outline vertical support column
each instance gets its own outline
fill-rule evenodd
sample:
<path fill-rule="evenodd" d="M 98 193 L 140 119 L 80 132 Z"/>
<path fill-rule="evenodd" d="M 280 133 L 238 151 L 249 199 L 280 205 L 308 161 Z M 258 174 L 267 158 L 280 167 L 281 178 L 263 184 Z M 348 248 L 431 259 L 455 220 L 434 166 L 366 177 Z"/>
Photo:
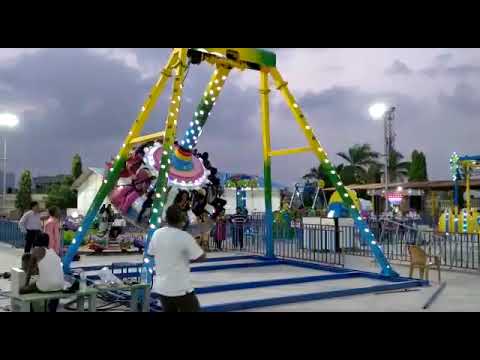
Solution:
<path fill-rule="evenodd" d="M 7 191 L 6 181 L 7 177 L 7 139 L 5 135 L 4 140 L 4 146 L 3 171 L 3 194 L 2 199 L 3 211 L 5 211 L 5 216 L 7 213 L 6 197 Z"/>
<path fill-rule="evenodd" d="M 175 49 L 172 53 L 157 82 L 153 87 L 148 97 L 145 101 L 122 146 L 119 151 L 113 164 L 108 174 L 105 178 L 90 207 L 69 248 L 63 260 L 63 268 L 65 273 L 70 272 L 70 264 L 78 250 L 86 234 L 89 230 L 102 204 L 117 182 L 120 174 L 124 167 L 130 151 L 132 147 L 130 141 L 134 138 L 139 136 L 145 124 L 159 97 L 162 93 L 171 74 L 172 69 L 177 66 L 178 55 L 179 49 Z"/>
<path fill-rule="evenodd" d="M 436 208 L 436 193 L 435 191 L 431 191 L 431 202 L 432 220 L 432 226 L 435 222 Z"/>
<path fill-rule="evenodd" d="M 241 208 L 243 211 L 246 207 L 247 208 L 246 202 L 247 198 L 247 193 L 244 187 L 236 187 L 236 208 Z"/>
<path fill-rule="evenodd" d="M 144 279 L 150 284 L 153 274 L 154 259 L 148 255 L 148 249 L 150 241 L 154 233 L 158 228 L 161 222 L 161 216 L 163 212 L 164 205 L 166 202 L 168 183 L 168 174 L 173 152 L 173 144 L 175 140 L 178 119 L 181 103 L 183 91 L 183 81 L 185 77 L 187 68 L 186 64 L 187 60 L 187 49 L 183 48 L 179 52 L 179 59 L 180 63 L 176 70 L 176 75 L 174 79 L 172 93 L 165 126 L 165 135 L 163 145 L 163 155 L 161 159 L 159 172 L 156 185 L 149 228 L 146 237 L 144 252 Z"/>
<path fill-rule="evenodd" d="M 334 185 L 336 189 L 343 199 L 343 202 L 360 233 L 360 237 L 363 244 L 369 245 L 374 256 L 381 269 L 381 274 L 390 277 L 398 277 L 398 273 L 394 271 L 380 246 L 376 241 L 374 233 L 370 231 L 369 227 L 360 215 L 359 210 L 354 203 L 352 198 L 336 170 L 332 165 L 327 155 L 306 119 L 305 116 L 288 88 L 288 84 L 283 79 L 281 75 L 276 68 L 271 68 L 270 73 L 291 111 L 296 121 L 303 132 L 310 146 L 320 162 L 322 170 Z"/>
<path fill-rule="evenodd" d="M 459 205 L 459 188 L 458 179 L 456 179 L 454 183 L 453 201 L 453 206 L 458 209 Z"/>
<path fill-rule="evenodd" d="M 179 143 L 186 150 L 191 150 L 195 147 L 197 143 L 212 109 L 216 102 L 231 70 L 224 66 L 217 66 L 211 79 L 206 88 L 202 98 L 198 105 L 193 118 L 183 138 Z"/>
<path fill-rule="evenodd" d="M 466 171 L 466 180 L 465 178 L 466 184 L 466 207 L 467 209 L 471 209 L 471 190 L 470 186 L 471 174 L 471 170 L 470 165 L 468 162 L 465 167 Z"/>
<path fill-rule="evenodd" d="M 266 256 L 273 259 L 275 256 L 273 237 L 273 223 L 272 200 L 271 160 L 270 120 L 269 101 L 269 95 L 270 91 L 268 81 L 268 73 L 265 69 L 260 72 L 260 93 L 261 103 L 262 125 L 263 150 L 264 168 L 264 187 L 265 209 L 265 226 L 266 232 L 265 236 L 266 246 Z"/>

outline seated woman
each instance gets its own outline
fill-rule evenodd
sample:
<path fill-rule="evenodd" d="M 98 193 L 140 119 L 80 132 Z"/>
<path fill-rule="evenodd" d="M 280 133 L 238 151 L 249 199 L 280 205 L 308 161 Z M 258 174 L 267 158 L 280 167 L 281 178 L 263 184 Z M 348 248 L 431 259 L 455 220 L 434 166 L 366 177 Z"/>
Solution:
<path fill-rule="evenodd" d="M 129 209 L 135 201 L 137 199 L 148 192 L 151 183 L 154 178 L 147 169 L 141 168 L 137 173 L 132 180 L 132 183 L 129 185 L 119 187 L 113 191 L 110 199 L 114 206 L 123 214 L 126 215 Z"/>
<path fill-rule="evenodd" d="M 48 248 L 49 244 L 49 238 L 47 234 L 41 233 L 37 238 L 30 256 L 29 259 L 22 259 L 22 261 L 28 261 L 28 263 L 23 264 L 27 267 L 26 276 L 26 281 L 25 286 L 21 288 L 20 293 L 23 294 L 35 292 L 53 292 L 62 291 L 65 283 L 61 260 L 54 250 Z M 50 300 L 48 306 L 50 312 L 55 312 L 58 306 L 59 300 Z M 38 272 L 38 280 L 30 285 L 31 277 Z"/>

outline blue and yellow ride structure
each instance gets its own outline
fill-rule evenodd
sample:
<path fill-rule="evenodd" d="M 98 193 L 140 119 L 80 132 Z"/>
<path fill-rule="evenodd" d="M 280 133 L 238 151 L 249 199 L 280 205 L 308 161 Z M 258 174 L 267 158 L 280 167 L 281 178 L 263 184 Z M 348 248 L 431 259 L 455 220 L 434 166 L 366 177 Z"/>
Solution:
<path fill-rule="evenodd" d="M 460 156 L 455 152 L 450 159 L 450 169 L 454 186 L 454 206 L 444 210 L 439 219 L 438 228 L 439 232 L 452 233 L 480 233 L 480 214 L 479 209 L 471 207 L 471 177 L 480 173 L 480 155 L 474 156 Z M 464 180 L 466 189 L 465 192 L 466 204 L 465 208 L 460 209 L 460 181 Z"/>

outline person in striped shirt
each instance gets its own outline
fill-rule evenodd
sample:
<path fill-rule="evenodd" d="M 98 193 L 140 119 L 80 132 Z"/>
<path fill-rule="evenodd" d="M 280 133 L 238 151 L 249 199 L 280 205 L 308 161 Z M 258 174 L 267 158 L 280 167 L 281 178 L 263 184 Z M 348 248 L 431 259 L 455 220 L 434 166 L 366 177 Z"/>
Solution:
<path fill-rule="evenodd" d="M 237 207 L 236 214 L 232 215 L 229 220 L 233 225 L 233 245 L 235 248 L 240 247 L 240 249 L 243 249 L 244 241 L 244 228 L 246 223 L 248 219 L 240 207 Z"/>

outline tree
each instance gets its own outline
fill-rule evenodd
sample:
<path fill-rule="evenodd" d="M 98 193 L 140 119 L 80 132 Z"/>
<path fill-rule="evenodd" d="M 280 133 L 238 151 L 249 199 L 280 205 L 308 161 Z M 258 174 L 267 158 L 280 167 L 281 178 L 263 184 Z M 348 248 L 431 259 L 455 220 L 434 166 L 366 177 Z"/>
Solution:
<path fill-rule="evenodd" d="M 370 144 L 361 144 L 363 145 L 356 144 L 348 149 L 348 153 L 341 152 L 337 154 L 340 157 L 345 160 L 347 164 L 343 170 L 347 171 L 344 177 L 350 179 L 353 175 L 353 182 L 360 184 L 367 182 L 367 171 L 369 166 L 373 164 L 377 164 L 376 158 L 377 160 L 379 158 L 379 154 L 371 149 Z M 343 182 L 346 183 L 346 180 Z"/>
<path fill-rule="evenodd" d="M 81 159 L 80 155 L 76 154 L 72 160 L 72 176 L 65 176 L 63 180 L 60 184 L 55 184 L 51 185 L 47 192 L 47 198 L 46 203 L 47 207 L 55 206 L 62 210 L 70 208 L 77 208 L 77 193 L 71 188 L 74 182 L 82 173 L 82 166 Z"/>
<path fill-rule="evenodd" d="M 68 176 L 61 184 L 55 184 L 50 187 L 47 193 L 46 206 L 49 207 L 55 206 L 62 210 L 70 208 L 77 208 L 77 193 L 70 188 L 73 182 L 73 177 Z"/>
<path fill-rule="evenodd" d="M 305 180 L 316 180 L 314 181 L 323 180 L 325 183 L 325 187 L 327 188 L 335 186 L 333 184 L 326 175 L 323 170 L 321 166 L 317 166 L 319 167 L 314 167 L 310 169 L 308 173 L 303 176 L 304 181 Z M 343 167 L 343 164 L 339 166 Z M 337 173 L 338 171 L 338 166 L 337 168 Z"/>
<path fill-rule="evenodd" d="M 355 167 L 351 165 L 344 165 L 342 164 L 337 167 L 337 172 L 342 180 L 343 184 L 346 185 L 358 184 L 359 182 L 356 175 L 357 172 Z"/>
<path fill-rule="evenodd" d="M 389 166 L 388 170 L 389 174 L 389 182 L 394 182 L 398 181 L 402 177 L 408 175 L 410 167 L 410 162 L 400 161 L 405 157 L 401 153 L 394 149 L 390 150 Z M 380 171 L 384 174 L 384 168 Z"/>
<path fill-rule="evenodd" d="M 19 190 L 17 194 L 15 204 L 16 208 L 20 210 L 22 213 L 29 209 L 32 201 L 32 180 L 30 171 L 26 170 L 22 173 L 19 185 Z"/>
<path fill-rule="evenodd" d="M 335 187 L 335 184 L 331 182 L 328 176 L 324 172 L 321 166 L 311 168 L 309 172 L 303 176 L 303 179 L 308 180 L 323 180 L 325 183 L 325 188 Z M 345 185 L 355 184 L 356 180 L 354 174 L 354 167 L 347 165 L 346 167 L 344 164 L 340 164 L 334 168 L 337 172 Z"/>
<path fill-rule="evenodd" d="M 366 183 L 368 184 L 372 184 L 381 183 L 382 179 L 381 180 L 382 173 L 381 168 L 381 164 L 376 163 L 370 165 L 367 170 L 366 179 Z"/>
<path fill-rule="evenodd" d="M 80 177 L 82 173 L 82 163 L 81 158 L 79 154 L 75 154 L 72 160 L 72 175 L 75 181 L 78 177 Z"/>
<path fill-rule="evenodd" d="M 411 157 L 411 165 L 408 173 L 409 181 L 428 181 L 427 169 L 426 160 L 425 156 L 423 152 L 418 152 L 417 150 L 413 150 Z"/>

